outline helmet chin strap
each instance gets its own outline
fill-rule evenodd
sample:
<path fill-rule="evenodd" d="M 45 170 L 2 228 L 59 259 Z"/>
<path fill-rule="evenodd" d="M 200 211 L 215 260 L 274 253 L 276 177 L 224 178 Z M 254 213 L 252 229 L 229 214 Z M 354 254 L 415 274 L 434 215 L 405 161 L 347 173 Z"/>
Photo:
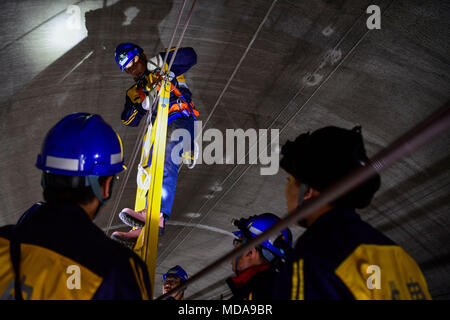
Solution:
<path fill-rule="evenodd" d="M 271 262 L 274 260 L 275 256 L 268 250 L 264 248 L 261 248 L 262 255 L 267 259 L 267 261 Z M 239 259 L 243 256 L 241 255 L 234 260 L 234 269 L 237 277 L 238 276 L 239 276 L 238 265 Z M 244 244 L 246 242 L 246 238 L 242 243 Z"/>
<path fill-rule="evenodd" d="M 102 191 L 101 186 L 98 180 L 99 176 L 87 176 L 86 182 L 86 186 L 91 186 L 92 189 L 95 195 L 99 201 L 99 205 L 96 210 L 94 214 L 94 220 L 101 209 L 107 202 L 110 198 L 110 196 L 107 198 L 103 198 L 102 195 Z M 114 182 L 114 177 L 113 180 Z M 111 188 L 112 190 L 112 185 Z"/>
<path fill-rule="evenodd" d="M 261 250 L 262 254 L 267 261 L 272 262 L 275 258 L 274 254 L 273 254 L 267 249 L 263 247 L 261 247 Z"/>

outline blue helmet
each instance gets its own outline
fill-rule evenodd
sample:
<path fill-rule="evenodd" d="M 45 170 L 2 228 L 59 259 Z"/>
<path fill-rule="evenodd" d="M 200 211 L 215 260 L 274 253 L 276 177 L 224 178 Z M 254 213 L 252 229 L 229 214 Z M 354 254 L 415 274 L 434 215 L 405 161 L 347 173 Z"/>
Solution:
<path fill-rule="evenodd" d="M 188 280 L 188 276 L 186 272 L 183 268 L 178 265 L 174 266 L 176 267 L 173 267 L 166 272 L 168 273 L 163 274 L 163 281 L 165 280 L 167 276 L 174 276 L 178 277 L 184 282 Z"/>
<path fill-rule="evenodd" d="M 113 175 L 123 171 L 124 167 L 122 142 L 118 134 L 98 115 L 86 113 L 75 113 L 65 117 L 56 124 L 48 133 L 43 143 L 41 152 L 37 158 L 36 166 L 45 172 L 56 174 L 72 176 L 104 176 Z"/>
<path fill-rule="evenodd" d="M 143 53 L 143 49 L 137 45 L 132 43 L 121 43 L 116 47 L 115 54 L 115 58 L 116 62 L 121 70 L 123 72 L 125 68 L 131 60 L 132 60 L 137 56 Z"/>
<path fill-rule="evenodd" d="M 234 222 L 234 225 L 241 229 L 232 233 L 238 238 L 244 237 L 246 239 L 255 238 L 267 230 L 276 223 L 281 220 L 279 217 L 271 213 L 263 213 L 263 214 L 252 216 L 248 218 L 244 218 Z M 286 253 L 283 247 L 287 246 L 292 248 L 292 234 L 288 227 L 282 231 L 280 235 L 273 239 L 267 239 L 259 245 L 263 248 L 263 255 L 268 261 L 272 261 L 274 258 L 273 254 L 277 255 L 278 257 L 283 258 Z M 282 246 L 279 245 L 279 240 L 281 240 Z M 265 251 L 266 248 L 269 252 Z"/>

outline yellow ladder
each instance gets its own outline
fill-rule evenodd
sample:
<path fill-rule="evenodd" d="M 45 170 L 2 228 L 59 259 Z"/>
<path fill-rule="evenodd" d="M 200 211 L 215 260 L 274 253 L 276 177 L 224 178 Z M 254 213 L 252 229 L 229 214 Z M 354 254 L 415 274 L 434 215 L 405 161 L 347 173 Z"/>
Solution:
<path fill-rule="evenodd" d="M 160 93 L 155 124 L 152 128 L 151 133 L 147 132 L 147 134 L 151 134 L 151 140 L 153 147 L 153 151 L 151 165 L 145 169 L 151 178 L 150 186 L 148 191 L 137 188 L 135 207 L 135 211 L 143 210 L 147 206 L 146 223 L 141 233 L 133 250 L 143 259 L 148 268 L 152 289 L 152 299 L 154 291 L 158 236 L 160 214 L 161 202 L 161 194 L 163 177 L 167 130 L 170 93 L 170 82 L 166 79 L 161 85 Z M 148 161 L 148 158 L 144 160 Z"/>

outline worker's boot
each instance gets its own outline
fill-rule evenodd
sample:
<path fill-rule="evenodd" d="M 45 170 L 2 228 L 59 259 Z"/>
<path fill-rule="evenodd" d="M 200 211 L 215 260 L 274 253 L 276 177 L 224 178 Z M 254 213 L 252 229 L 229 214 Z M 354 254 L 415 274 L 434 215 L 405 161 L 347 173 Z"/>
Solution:
<path fill-rule="evenodd" d="M 119 214 L 120 219 L 127 225 L 136 228 L 143 228 L 145 224 L 147 211 L 148 210 L 144 209 L 139 211 L 135 211 L 129 208 L 124 208 Z M 159 229 L 159 236 L 163 236 L 165 227 L 165 222 L 168 218 L 168 216 L 162 213 L 160 214 Z"/>
<path fill-rule="evenodd" d="M 126 232 L 117 232 L 119 231 L 114 232 L 111 236 L 111 238 L 128 247 L 131 249 L 135 246 L 137 240 L 142 230 L 142 228 L 137 228 L 135 229 L 131 229 L 130 231 Z"/>
<path fill-rule="evenodd" d="M 119 217 L 126 225 L 137 228 L 143 228 L 145 224 L 147 210 L 145 209 L 139 211 L 135 211 L 129 208 L 125 208 L 119 213 Z"/>

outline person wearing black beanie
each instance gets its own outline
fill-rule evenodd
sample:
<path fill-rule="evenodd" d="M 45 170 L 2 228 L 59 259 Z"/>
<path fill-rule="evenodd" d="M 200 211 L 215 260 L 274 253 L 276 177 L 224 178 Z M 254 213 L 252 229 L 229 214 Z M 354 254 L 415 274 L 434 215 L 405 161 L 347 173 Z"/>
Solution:
<path fill-rule="evenodd" d="M 415 261 L 397 244 L 360 218 L 355 209 L 361 209 L 368 206 L 381 184 L 380 176 L 376 175 L 336 200 L 298 222 L 306 230 L 298 239 L 291 259 L 280 272 L 273 293 L 275 299 L 307 300 L 376 299 L 431 299 L 424 276 Z M 286 197 L 288 210 L 291 214 L 300 206 L 320 196 L 321 192 L 357 168 L 369 165 L 370 161 L 366 153 L 360 126 L 349 130 L 332 126 L 328 126 L 309 133 L 300 134 L 294 141 L 288 141 L 282 148 L 280 165 L 289 175 L 289 181 L 286 187 Z"/>

